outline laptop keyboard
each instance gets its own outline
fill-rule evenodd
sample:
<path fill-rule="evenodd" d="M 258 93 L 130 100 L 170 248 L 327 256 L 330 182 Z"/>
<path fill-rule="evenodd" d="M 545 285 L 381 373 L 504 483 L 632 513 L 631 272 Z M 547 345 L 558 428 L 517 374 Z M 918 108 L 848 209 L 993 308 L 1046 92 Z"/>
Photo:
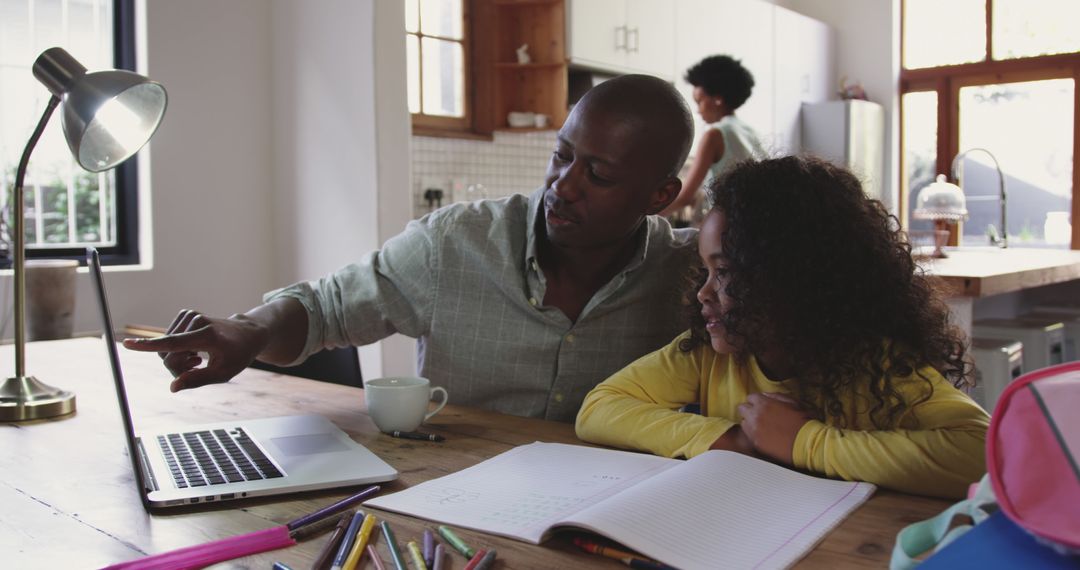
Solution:
<path fill-rule="evenodd" d="M 255 480 L 278 478 L 284 476 L 266 456 L 242 428 L 221 429 L 161 435 L 156 439 L 163 452 L 175 483 L 178 488 L 197 487 Z"/>

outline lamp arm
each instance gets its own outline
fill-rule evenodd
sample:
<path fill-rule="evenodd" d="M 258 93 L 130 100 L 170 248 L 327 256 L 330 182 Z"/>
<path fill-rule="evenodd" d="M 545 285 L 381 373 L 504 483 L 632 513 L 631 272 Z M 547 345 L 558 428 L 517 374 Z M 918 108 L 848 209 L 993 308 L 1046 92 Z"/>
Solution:
<path fill-rule="evenodd" d="M 17 168 L 14 190 L 13 234 L 13 243 L 14 305 L 16 379 L 25 377 L 25 277 L 24 268 L 25 262 L 24 199 L 23 184 L 30 156 L 60 100 L 56 95 L 52 95 L 39 122 L 25 148 Z"/>
<path fill-rule="evenodd" d="M 952 161 L 950 171 L 953 177 L 961 188 L 963 188 L 962 180 L 957 168 L 961 158 L 974 151 L 980 151 L 986 154 L 993 161 L 999 180 L 1000 217 L 1001 225 L 1001 247 L 1007 247 L 1007 212 L 1006 208 L 1007 200 L 1007 195 L 1005 179 L 1003 172 L 997 159 L 989 150 L 979 147 L 975 147 L 964 151 L 956 155 Z"/>

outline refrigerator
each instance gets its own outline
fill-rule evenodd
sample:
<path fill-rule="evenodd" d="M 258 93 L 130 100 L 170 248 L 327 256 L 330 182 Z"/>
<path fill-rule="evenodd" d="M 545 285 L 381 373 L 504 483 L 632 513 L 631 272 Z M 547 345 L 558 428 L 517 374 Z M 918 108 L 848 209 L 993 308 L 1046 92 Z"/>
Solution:
<path fill-rule="evenodd" d="M 802 151 L 829 160 L 846 167 L 863 181 L 865 193 L 870 197 L 888 203 L 884 194 L 884 108 L 879 104 L 862 100 L 840 100 L 817 103 L 804 103 L 801 109 L 801 135 Z"/>

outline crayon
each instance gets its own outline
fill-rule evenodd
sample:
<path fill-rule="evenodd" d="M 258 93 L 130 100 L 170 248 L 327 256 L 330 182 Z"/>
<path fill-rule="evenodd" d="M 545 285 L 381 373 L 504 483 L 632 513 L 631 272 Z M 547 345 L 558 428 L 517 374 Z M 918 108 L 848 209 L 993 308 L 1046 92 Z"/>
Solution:
<path fill-rule="evenodd" d="M 422 550 L 425 563 L 428 568 L 432 568 L 434 564 L 434 552 L 435 548 L 434 539 L 434 534 L 426 527 L 423 532 L 423 536 L 422 540 L 423 546 Z"/>
<path fill-rule="evenodd" d="M 387 433 L 393 437 L 398 438 L 429 441 L 437 442 L 441 442 L 445 440 L 443 436 L 436 434 L 429 434 L 418 432 L 393 431 Z"/>
<path fill-rule="evenodd" d="M 357 511 L 351 520 L 332 563 L 331 570 L 342 570 L 354 543 L 364 516 L 363 511 Z"/>
<path fill-rule="evenodd" d="M 445 548 L 441 543 L 436 545 L 434 550 L 433 559 L 434 560 L 432 570 L 443 570 L 444 561 L 445 557 Z"/>
<path fill-rule="evenodd" d="M 428 567 L 417 542 L 413 540 L 407 543 L 407 548 L 415 570 L 428 570 Z"/>
<path fill-rule="evenodd" d="M 325 544 L 317 557 L 313 567 L 318 568 L 326 568 L 329 564 L 334 554 L 337 550 L 344 536 L 348 526 L 352 518 L 352 513 L 346 513 L 347 516 L 342 516 L 332 534 Z"/>
<path fill-rule="evenodd" d="M 390 527 L 388 522 L 384 520 L 380 524 L 385 539 L 392 558 L 397 570 L 407 570 L 407 568 L 398 546 L 394 535 Z"/>
<path fill-rule="evenodd" d="M 477 551 L 465 544 L 460 538 L 456 536 L 450 528 L 440 524 L 437 528 L 440 535 L 456 550 L 464 556 L 469 559 L 473 558 Z"/>

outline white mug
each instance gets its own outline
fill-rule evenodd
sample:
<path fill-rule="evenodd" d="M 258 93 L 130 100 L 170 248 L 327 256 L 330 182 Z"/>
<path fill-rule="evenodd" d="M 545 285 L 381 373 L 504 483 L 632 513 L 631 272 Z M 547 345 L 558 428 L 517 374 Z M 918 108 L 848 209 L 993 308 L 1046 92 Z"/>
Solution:
<path fill-rule="evenodd" d="M 383 432 L 404 431 L 413 431 L 441 410 L 448 401 L 448 393 L 443 387 L 431 387 L 428 379 L 420 377 L 387 377 L 364 381 L 364 390 L 368 413 L 378 428 Z M 428 412 L 429 403 L 436 392 L 442 392 L 442 399 L 434 410 Z"/>

